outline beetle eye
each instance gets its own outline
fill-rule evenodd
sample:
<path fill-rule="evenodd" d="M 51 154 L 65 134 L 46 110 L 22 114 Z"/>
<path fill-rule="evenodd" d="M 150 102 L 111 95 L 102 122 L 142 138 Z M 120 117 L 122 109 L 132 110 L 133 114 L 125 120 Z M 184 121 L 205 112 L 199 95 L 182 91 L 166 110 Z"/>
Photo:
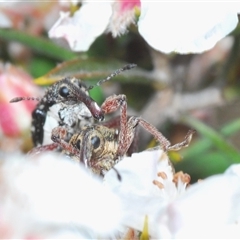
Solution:
<path fill-rule="evenodd" d="M 60 88 L 59 91 L 60 96 L 64 97 L 65 98 L 69 96 L 69 89 L 65 86 L 64 86 Z"/>
<path fill-rule="evenodd" d="M 100 138 L 96 136 L 95 136 L 91 138 L 91 142 L 94 148 L 95 149 L 99 147 L 100 145 Z"/>

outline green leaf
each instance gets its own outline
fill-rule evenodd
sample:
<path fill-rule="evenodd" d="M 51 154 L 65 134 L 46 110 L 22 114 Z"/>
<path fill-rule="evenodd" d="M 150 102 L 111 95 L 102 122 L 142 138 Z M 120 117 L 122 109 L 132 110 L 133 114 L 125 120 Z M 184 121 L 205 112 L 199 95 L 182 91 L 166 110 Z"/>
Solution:
<path fill-rule="evenodd" d="M 197 180 L 206 178 L 206 177 L 224 172 L 231 164 L 231 161 L 228 155 L 227 155 L 222 152 L 218 151 L 214 150 L 216 151 L 208 151 L 207 153 L 199 155 L 197 154 L 196 153 L 195 157 L 185 159 L 184 161 L 178 162 L 175 166 L 175 170 L 178 171 L 183 171 L 189 174 L 190 174 L 192 183 L 197 181 Z"/>
<path fill-rule="evenodd" d="M 46 38 L 31 35 L 21 31 L 13 29 L 6 29 L 0 28 L 0 39 L 2 39 L 8 41 L 12 41 L 21 43 L 32 49 L 38 53 L 54 58 L 60 60 L 67 60 L 72 59 L 77 57 L 77 54 L 73 53 L 73 52 L 61 47 L 56 45 L 51 41 Z"/>
<path fill-rule="evenodd" d="M 36 56 L 38 57 L 33 57 L 29 63 L 28 64 L 28 69 L 33 77 L 38 77 L 44 74 L 52 69 L 55 65 L 56 64 L 52 61 L 43 57 L 40 57 Z"/>
<path fill-rule="evenodd" d="M 229 123 L 228 123 L 221 129 L 221 133 L 226 136 L 229 136 L 236 133 L 236 132 L 240 131 L 240 119 L 238 119 L 233 121 Z"/>
<path fill-rule="evenodd" d="M 92 89 L 91 89 L 90 93 L 89 93 L 92 98 L 98 103 L 103 103 L 104 101 L 104 96 L 103 92 L 101 88 L 94 88 Z"/>
<path fill-rule="evenodd" d="M 210 139 L 204 138 L 203 139 L 199 139 L 198 141 L 191 144 L 189 148 L 187 148 L 182 151 L 182 155 L 184 156 L 184 160 L 186 158 L 191 158 L 197 155 L 200 155 L 207 152 L 208 151 L 213 147 L 212 141 Z M 221 135 L 225 137 L 231 136 L 232 135 L 236 133 L 240 130 L 240 119 L 238 119 L 224 125 L 220 131 Z"/>
<path fill-rule="evenodd" d="M 64 62 L 53 69 L 45 75 L 39 78 L 35 79 L 35 83 L 39 85 L 48 85 L 53 83 L 63 78 L 68 77 L 74 77 L 78 78 L 82 80 L 88 80 L 97 81 L 105 78 L 114 72 L 118 69 L 123 67 L 127 63 L 114 59 L 89 58 L 79 58 Z M 115 77 L 113 78 L 118 81 L 124 83 L 132 83 L 134 82 L 144 84 L 149 84 L 149 81 L 155 85 L 159 84 L 156 80 L 152 78 L 152 75 L 148 72 L 140 69 L 139 67 L 123 72 Z"/>
<path fill-rule="evenodd" d="M 198 133 L 202 134 L 209 142 L 202 142 L 200 148 L 201 146 L 201 150 L 205 149 L 206 151 L 208 147 L 212 143 L 214 147 L 215 147 L 227 155 L 229 160 L 229 163 L 239 163 L 240 161 L 240 152 L 233 147 L 222 134 L 216 131 L 215 130 L 194 118 L 189 117 L 184 120 L 184 122 L 196 129 Z M 200 147 L 196 145 L 195 147 L 191 149 L 192 153 L 196 156 L 196 154 L 198 154 L 199 149 L 196 148 Z M 236 126 L 238 126 L 238 123 L 234 123 L 231 127 L 225 128 L 224 131 L 228 132 L 230 128 L 236 129 Z"/>

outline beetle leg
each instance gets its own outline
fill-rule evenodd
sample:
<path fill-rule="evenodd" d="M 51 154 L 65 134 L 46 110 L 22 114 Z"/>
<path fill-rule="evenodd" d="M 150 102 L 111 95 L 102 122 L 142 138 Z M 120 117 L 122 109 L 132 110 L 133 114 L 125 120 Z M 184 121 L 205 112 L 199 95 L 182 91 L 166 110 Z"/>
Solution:
<path fill-rule="evenodd" d="M 140 117 L 137 117 L 138 121 L 139 124 L 147 131 L 154 136 L 154 137 L 160 144 L 160 145 L 164 151 L 167 151 L 170 145 L 171 145 L 170 141 L 165 137 L 164 136 L 157 128 L 145 120 Z"/>
<path fill-rule="evenodd" d="M 131 144 L 133 140 L 132 133 L 132 125 L 131 120 L 128 124 L 127 111 L 127 107 L 126 96 L 124 95 L 113 95 L 109 97 L 108 97 L 102 105 L 101 108 L 104 112 L 104 113 L 108 113 L 113 112 L 120 108 L 120 129 L 118 139 L 118 145 L 117 156 L 123 156 L 127 151 Z"/>
<path fill-rule="evenodd" d="M 193 135 L 196 131 L 194 130 L 189 130 L 185 137 L 183 141 L 174 145 L 170 145 L 172 144 L 163 136 L 161 132 L 159 132 L 157 128 L 156 128 L 145 120 L 141 118 L 139 118 L 139 124 L 146 130 L 153 135 L 156 140 L 160 143 L 160 145 L 164 151 L 171 151 L 169 150 L 177 151 L 184 147 L 187 147 L 189 144 L 191 140 Z"/>
<path fill-rule="evenodd" d="M 68 152 L 74 155 L 79 155 L 80 157 L 80 151 L 73 146 L 71 145 L 63 139 L 66 137 L 68 130 L 67 132 L 67 128 L 58 126 L 60 127 L 57 127 L 52 130 L 52 135 L 51 137 L 52 141 L 56 143 L 62 148 Z"/>
<path fill-rule="evenodd" d="M 43 152 L 56 150 L 57 149 L 59 145 L 57 143 L 53 143 L 51 144 L 50 144 L 42 146 L 35 147 L 28 152 L 27 154 L 30 155 L 35 155 Z"/>
<path fill-rule="evenodd" d="M 188 147 L 189 144 L 191 140 L 193 135 L 196 131 L 194 130 L 189 130 L 185 137 L 183 141 L 174 145 L 170 146 L 169 146 L 167 150 L 170 150 L 177 151 L 184 147 Z"/>
<path fill-rule="evenodd" d="M 175 151 L 179 150 L 184 147 L 187 147 L 189 144 L 195 131 L 196 130 L 189 130 L 183 141 L 174 145 L 171 145 L 170 141 L 165 137 L 164 137 L 162 133 L 158 131 L 158 129 L 148 122 L 140 117 L 131 117 L 128 122 L 127 133 L 128 139 L 127 144 L 130 145 L 125 147 L 128 149 L 133 140 L 135 132 L 136 127 L 138 124 L 140 125 L 147 131 L 154 136 L 155 139 L 159 142 L 161 147 L 164 151 L 168 151 L 172 150 Z"/>
<path fill-rule="evenodd" d="M 126 132 L 124 135 L 120 135 L 119 133 L 119 139 L 118 156 L 123 156 L 128 150 L 134 140 L 136 133 L 137 126 L 140 124 L 145 130 L 152 134 L 155 138 L 160 144 L 164 150 L 167 150 L 168 146 L 170 146 L 170 142 L 159 132 L 157 128 L 156 128 L 152 125 L 140 117 L 137 117 L 134 116 L 130 117 L 126 125 Z"/>
<path fill-rule="evenodd" d="M 119 109 L 121 110 L 121 107 L 125 105 L 127 105 L 126 102 L 126 96 L 124 95 L 113 95 L 106 98 L 106 99 L 103 103 L 101 107 L 101 108 L 104 113 L 105 114 L 109 113 L 114 112 Z"/>
<path fill-rule="evenodd" d="M 121 128 L 120 129 L 119 138 L 119 142 L 117 154 L 118 156 L 122 156 L 126 154 L 132 143 L 136 132 L 136 128 L 138 125 L 139 120 L 138 119 L 137 117 L 130 117 L 126 124 L 124 126 L 123 124 L 125 123 L 120 123 Z M 124 133 L 122 133 L 122 128 L 124 129 Z"/>

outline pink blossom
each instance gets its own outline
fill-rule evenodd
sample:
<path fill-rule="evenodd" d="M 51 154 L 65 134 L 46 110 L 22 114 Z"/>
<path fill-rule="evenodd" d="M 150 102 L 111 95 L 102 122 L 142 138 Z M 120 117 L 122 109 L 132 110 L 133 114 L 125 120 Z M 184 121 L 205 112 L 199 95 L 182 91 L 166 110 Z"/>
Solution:
<path fill-rule="evenodd" d="M 20 97 L 33 96 L 39 97 L 41 91 L 33 84 L 32 79 L 29 75 L 22 70 L 9 64 L 0 64 L 0 87 L 1 91 L 0 100 L 0 110 L 1 114 L 0 123 L 0 127 L 1 135 L 7 137 L 18 137 L 22 136 L 30 129 L 31 119 L 31 114 L 37 102 L 31 101 L 23 101 L 16 103 L 10 103 L 9 101 L 16 97 Z"/>

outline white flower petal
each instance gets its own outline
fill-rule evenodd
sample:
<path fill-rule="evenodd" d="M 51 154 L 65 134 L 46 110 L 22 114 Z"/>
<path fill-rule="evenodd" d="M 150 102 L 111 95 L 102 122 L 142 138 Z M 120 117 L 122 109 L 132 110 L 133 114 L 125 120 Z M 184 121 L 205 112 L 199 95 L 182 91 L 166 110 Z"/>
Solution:
<path fill-rule="evenodd" d="M 49 38 L 57 38 L 61 37 L 65 38 L 68 42 L 72 50 L 77 51 L 86 51 L 98 36 L 102 34 L 106 30 L 111 14 L 112 14 L 111 3 L 106 3 L 102 2 L 100 3 L 93 2 L 89 3 L 84 3 L 80 9 L 74 13 L 74 17 L 69 17 L 69 13 L 60 13 L 60 18 L 51 29 L 49 32 Z"/>
<path fill-rule="evenodd" d="M 135 23 L 135 19 L 136 19 L 134 7 L 138 6 L 138 2 L 122 1 L 115 1 L 113 5 L 112 4 L 113 12 L 113 13 L 109 22 L 108 30 L 111 32 L 113 37 L 117 37 L 118 36 L 126 33 L 127 31 L 128 26 Z M 125 6 L 124 11 L 123 8 L 122 10 L 124 4 Z M 127 4 L 128 5 L 128 4 L 130 5 L 126 7 Z"/>
<path fill-rule="evenodd" d="M 150 195 L 154 192 L 157 187 L 152 184 L 153 180 L 156 180 L 158 171 L 166 171 L 170 179 L 172 179 L 172 168 L 169 164 L 167 156 L 163 158 L 164 155 L 162 150 L 155 150 L 153 151 L 144 151 L 140 153 L 135 153 L 130 157 L 124 157 L 119 163 L 115 165 L 115 169 L 117 170 L 121 177 L 121 181 L 118 180 L 116 173 L 113 169 L 111 170 L 105 175 L 104 180 L 106 186 L 110 187 L 112 191 L 123 194 L 134 193 L 135 195 L 142 196 Z"/>
<path fill-rule="evenodd" d="M 232 224 L 230 225 L 219 225 L 215 226 L 209 225 L 211 226 L 202 226 L 194 227 L 186 229 L 182 229 L 178 234 L 171 238 L 178 239 L 240 239 L 240 226 L 236 224 Z"/>
<path fill-rule="evenodd" d="M 60 15 L 60 17 L 59 18 L 52 28 L 50 29 L 48 34 L 50 38 L 54 38 L 63 37 L 63 33 L 64 34 L 61 30 L 63 29 L 64 25 L 70 24 L 71 20 L 72 19 L 68 16 L 70 16 L 70 12 L 62 12 L 61 10 Z"/>
<path fill-rule="evenodd" d="M 155 188 L 151 183 L 156 179 L 157 172 L 167 172 L 171 178 L 171 172 L 167 156 L 160 150 L 149 151 L 133 154 L 132 157 L 126 157 L 115 166 L 116 169 L 121 176 L 121 181 L 118 180 L 116 172 L 112 170 L 107 173 L 105 177 L 105 185 L 118 195 L 122 202 L 124 217 L 124 224 L 129 227 L 142 231 L 144 223 L 145 217 L 148 216 L 148 223 L 149 233 L 152 238 L 204 238 L 208 237 L 213 238 L 224 236 L 239 237 L 240 231 L 240 165 L 235 165 L 230 168 L 223 174 L 211 177 L 189 187 L 190 188 L 179 196 L 177 190 L 172 181 L 162 181 L 164 188 L 162 189 Z"/>
<path fill-rule="evenodd" d="M 239 177 L 240 177 L 240 164 L 234 164 L 232 165 L 226 170 L 224 174 L 227 175 L 235 175 Z"/>
<path fill-rule="evenodd" d="M 121 176 L 121 181 L 117 180 L 117 175 L 115 171 L 111 170 L 105 175 L 104 180 L 105 186 L 109 188 L 121 199 L 123 208 L 124 218 L 125 216 L 124 224 L 129 227 L 142 231 L 145 218 L 145 216 L 148 216 L 149 228 L 149 232 L 154 235 L 157 235 L 156 231 L 159 229 L 154 226 L 161 213 L 161 211 L 165 209 L 169 199 L 168 189 L 160 189 L 153 184 L 153 180 L 158 179 L 157 172 L 165 172 L 168 178 L 168 182 L 166 179 L 167 187 L 171 188 L 170 183 L 175 186 L 172 180 L 173 176 L 172 167 L 166 154 L 161 150 L 150 150 L 138 153 L 134 153 L 131 157 L 126 157 L 115 166 L 115 168 Z"/>
<path fill-rule="evenodd" d="M 200 53 L 210 49 L 221 39 L 231 32 L 236 26 L 238 22 L 237 14 L 232 4 L 219 3 L 183 2 L 176 2 L 172 3 L 164 2 L 150 2 L 141 0 L 141 15 L 138 24 L 140 33 L 150 46 L 157 50 L 167 53 L 174 52 L 185 54 L 190 53 Z"/>
<path fill-rule="evenodd" d="M 0 191 L 0 208 L 2 216 L 4 216 L 4 223 L 11 227 L 16 233 L 35 233 L 41 229 L 43 233 L 51 229 L 55 229 L 61 232 L 66 232 L 70 235 L 75 235 L 74 231 L 79 233 L 75 236 L 86 236 L 83 238 L 96 237 L 100 235 L 106 236 L 119 226 L 121 215 L 120 203 L 117 197 L 103 187 L 101 183 L 94 178 L 89 176 L 78 164 L 60 157 L 59 155 L 49 154 L 44 154 L 27 160 L 20 156 L 14 156 L 13 159 L 7 159 L 0 167 L 1 178 Z M 1 225 L 0 227 L 0 235 L 1 233 Z M 17 235 L 18 238 L 22 235 Z"/>
<path fill-rule="evenodd" d="M 211 238 L 213 237 L 218 238 L 222 230 L 222 234 L 229 232 L 229 229 L 234 228 L 238 226 L 239 232 L 240 235 L 239 215 L 240 217 L 240 176 L 238 175 L 228 173 L 215 176 L 206 179 L 199 183 L 195 184 L 188 189 L 186 193 L 169 205 L 164 214 L 162 214 L 159 220 L 159 231 L 160 235 L 157 237 L 165 237 L 161 235 L 161 227 L 165 231 L 167 225 L 172 237 L 181 238 Z M 238 168 L 240 168 L 239 164 Z"/>

